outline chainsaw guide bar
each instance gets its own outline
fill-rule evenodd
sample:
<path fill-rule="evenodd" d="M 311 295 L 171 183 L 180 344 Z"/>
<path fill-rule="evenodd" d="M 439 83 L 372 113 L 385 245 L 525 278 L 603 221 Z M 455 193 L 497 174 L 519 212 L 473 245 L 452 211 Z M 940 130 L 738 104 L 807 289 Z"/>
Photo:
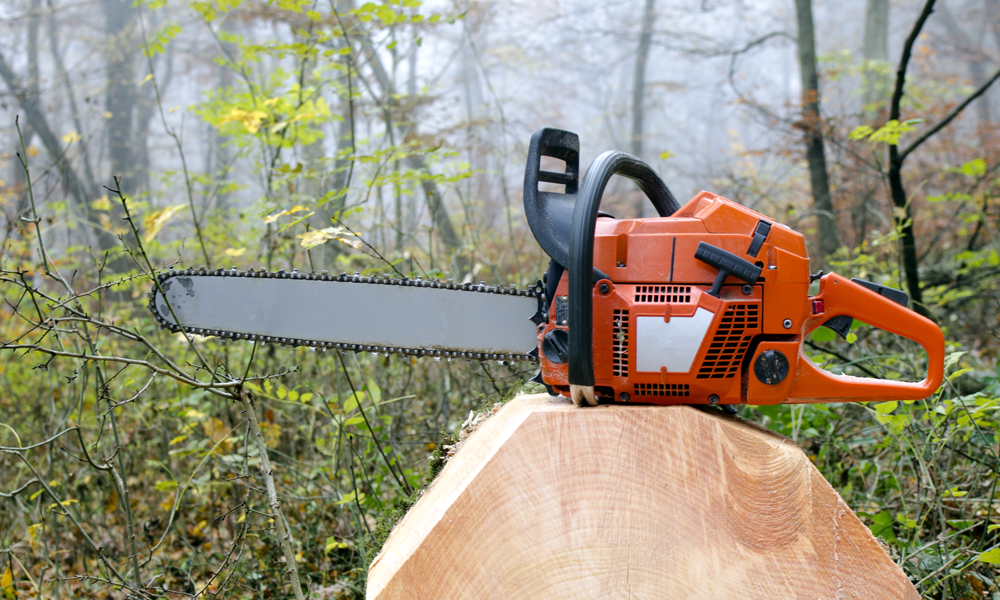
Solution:
<path fill-rule="evenodd" d="M 435 358 L 537 362 L 537 343 L 533 319 L 540 319 L 541 282 L 528 289 L 446 281 L 341 274 L 288 272 L 240 271 L 234 267 L 230 270 L 187 269 L 159 274 L 148 306 L 162 327 L 178 333 L 182 328 L 189 334 L 283 345 Z M 316 319 L 317 307 L 325 307 L 330 318 Z"/>

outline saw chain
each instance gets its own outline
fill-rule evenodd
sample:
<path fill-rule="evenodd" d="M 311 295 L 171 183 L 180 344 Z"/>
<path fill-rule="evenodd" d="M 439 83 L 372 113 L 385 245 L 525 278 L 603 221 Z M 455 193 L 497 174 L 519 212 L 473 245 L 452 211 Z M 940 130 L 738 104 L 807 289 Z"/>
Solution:
<path fill-rule="evenodd" d="M 300 272 L 296 269 L 271 272 L 261 269 L 239 270 L 233 267 L 229 270 L 220 268 L 213 270 L 200 267 L 181 270 L 171 270 L 158 274 L 156 284 L 148 295 L 149 300 L 148 307 L 159 323 L 160 327 L 175 332 L 180 332 L 182 328 L 164 317 L 159 311 L 154 300 L 157 290 L 162 290 L 162 284 L 175 277 L 224 277 L 270 279 L 287 279 L 440 289 L 453 290 L 458 293 L 478 293 L 528 297 L 538 299 L 538 313 L 532 320 L 544 319 L 542 315 L 543 288 L 540 280 L 529 288 L 519 289 L 514 285 L 506 286 L 489 286 L 482 282 L 477 285 L 470 283 L 456 283 L 451 280 L 397 278 L 386 276 L 364 276 L 359 273 L 332 275 L 327 272 Z M 217 329 L 212 329 L 184 326 L 184 331 L 190 334 L 216 337 L 228 340 L 268 343 L 294 347 L 307 347 L 324 351 L 331 349 L 387 355 L 394 354 L 415 357 L 427 357 L 453 359 L 538 362 L 537 349 L 524 353 L 494 353 L 412 348 L 332 342 L 241 333 Z"/>

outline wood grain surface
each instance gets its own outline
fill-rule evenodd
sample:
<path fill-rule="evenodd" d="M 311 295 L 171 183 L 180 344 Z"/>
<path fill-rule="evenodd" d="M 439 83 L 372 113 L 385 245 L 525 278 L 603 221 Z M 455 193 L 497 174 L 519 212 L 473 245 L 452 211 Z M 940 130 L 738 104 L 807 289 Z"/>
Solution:
<path fill-rule="evenodd" d="M 795 444 L 785 438 L 721 413 L 688 407 L 624 406 L 575 407 L 567 400 L 545 396 L 516 397 L 470 437 L 396 529 L 369 568 L 368 600 L 548 599 L 664 599 L 737 598 L 784 599 L 916 599 L 920 597 L 902 571 Z"/>

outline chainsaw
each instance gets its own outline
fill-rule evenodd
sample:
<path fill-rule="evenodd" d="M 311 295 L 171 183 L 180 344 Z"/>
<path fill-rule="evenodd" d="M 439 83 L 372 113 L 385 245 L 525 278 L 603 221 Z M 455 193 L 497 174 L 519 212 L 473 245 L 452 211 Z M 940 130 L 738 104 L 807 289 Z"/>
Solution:
<path fill-rule="evenodd" d="M 541 370 L 534 379 L 554 395 L 570 396 L 576 404 L 624 403 L 733 405 L 922 399 L 934 393 L 942 381 L 945 343 L 941 330 L 931 321 L 906 308 L 908 297 L 903 291 L 833 273 L 811 275 L 803 235 L 776 221 L 718 195 L 703 191 L 681 207 L 653 168 L 627 153 L 608 151 L 597 158 L 580 181 L 580 138 L 571 132 L 545 127 L 531 138 L 524 180 L 524 215 L 537 242 L 551 259 L 543 278 L 527 289 L 431 279 L 288 271 L 187 269 L 162 272 L 150 294 L 149 307 L 163 328 L 198 335 L 311 348 L 452 359 L 538 362 Z M 927 354 L 927 377 L 915 383 L 831 374 L 817 366 L 803 351 L 804 340 L 821 325 L 847 337 L 854 319 L 919 343 Z M 619 220 L 599 210 L 606 185 L 615 174 L 633 180 L 653 206 L 659 217 Z M 542 159 L 565 165 L 562 171 L 542 169 Z M 810 295 L 810 285 L 818 279 L 818 293 Z"/>

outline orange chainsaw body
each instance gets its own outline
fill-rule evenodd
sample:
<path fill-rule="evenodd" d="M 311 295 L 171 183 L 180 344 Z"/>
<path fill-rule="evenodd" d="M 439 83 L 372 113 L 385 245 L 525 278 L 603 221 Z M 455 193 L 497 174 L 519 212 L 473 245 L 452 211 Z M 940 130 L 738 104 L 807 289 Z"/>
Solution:
<path fill-rule="evenodd" d="M 622 220 L 598 218 L 595 227 L 593 267 L 609 276 L 593 285 L 593 343 L 594 389 L 605 401 L 665 404 L 759 404 L 920 399 L 931 395 L 942 382 L 944 343 L 941 331 L 931 321 L 871 290 L 833 273 L 820 277 L 819 293 L 810 297 L 809 261 L 802 235 L 758 213 L 719 196 L 703 191 L 670 217 Z M 804 338 L 828 320 L 843 314 L 920 343 L 927 353 L 928 377 L 916 383 L 871 379 L 832 374 L 817 367 L 802 351 Z M 553 329 L 568 329 L 568 276 L 563 273 L 553 298 L 547 299 L 548 319 L 537 326 L 542 380 L 559 394 L 570 395 L 567 363 L 549 359 L 542 341 Z M 702 241 L 760 266 L 760 275 L 753 285 L 728 276 L 716 297 L 708 293 L 719 271 L 694 256 Z M 750 254 L 757 226 L 764 220 L 772 226 L 755 254 Z M 780 353 L 785 375 L 779 378 L 768 371 Z"/>

